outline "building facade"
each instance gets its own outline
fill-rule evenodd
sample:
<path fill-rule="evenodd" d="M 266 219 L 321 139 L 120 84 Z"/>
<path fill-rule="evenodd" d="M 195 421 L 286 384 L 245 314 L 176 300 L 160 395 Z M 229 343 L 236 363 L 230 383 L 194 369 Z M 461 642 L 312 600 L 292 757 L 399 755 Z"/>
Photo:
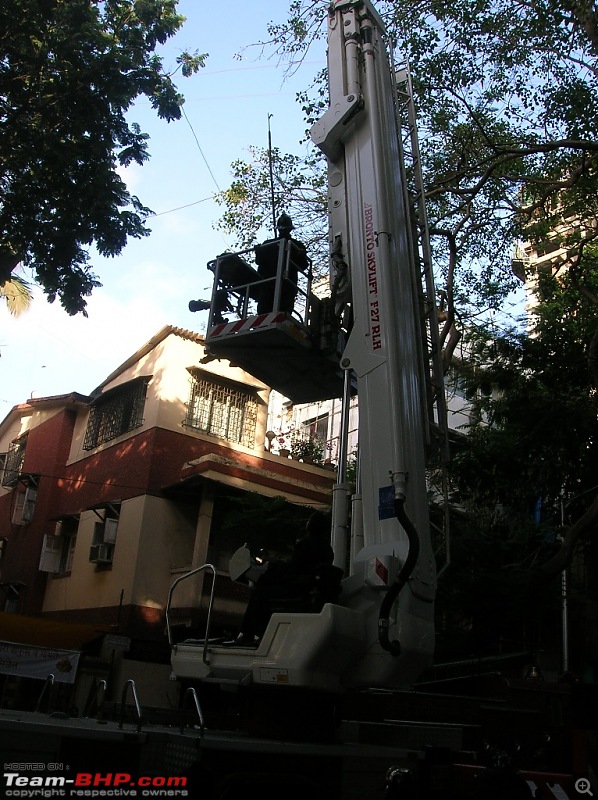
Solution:
<path fill-rule="evenodd" d="M 165 610 L 171 585 L 179 576 L 209 562 L 216 570 L 212 631 L 234 631 L 246 604 L 246 591 L 228 578 L 228 559 L 253 531 L 258 538 L 263 519 L 249 519 L 245 530 L 238 531 L 229 521 L 244 498 L 257 495 L 265 501 L 279 497 L 297 511 L 297 520 L 314 508 L 329 507 L 334 476 L 329 470 L 280 456 L 269 449 L 267 433 L 270 388 L 228 362 L 205 359 L 203 338 L 193 333 L 167 325 L 120 366 L 89 397 L 75 393 L 32 400 L 14 408 L 0 424 L 1 483 L 0 492 L 0 601 L 5 612 L 94 626 L 115 644 L 132 672 L 134 662 L 160 662 L 167 669 Z M 204 570 L 183 585 L 172 598 L 172 618 L 184 635 L 203 634 L 213 571 Z M 299 531 L 290 529 L 286 535 L 292 542 Z"/>

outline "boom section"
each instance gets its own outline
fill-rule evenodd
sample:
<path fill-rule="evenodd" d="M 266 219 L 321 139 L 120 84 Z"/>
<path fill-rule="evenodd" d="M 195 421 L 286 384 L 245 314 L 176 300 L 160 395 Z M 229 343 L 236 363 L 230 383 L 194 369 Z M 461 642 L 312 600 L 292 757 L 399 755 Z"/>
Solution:
<path fill-rule="evenodd" d="M 362 541 L 354 541 L 352 571 L 378 553 L 398 556 L 402 561 L 408 548 L 405 532 L 394 515 L 394 500 L 405 498 L 405 508 L 420 537 L 420 554 L 409 584 L 415 612 L 431 619 L 435 584 L 434 559 L 430 541 L 426 467 L 429 432 L 426 399 L 426 359 L 422 327 L 425 301 L 415 250 L 417 246 L 411 222 L 393 71 L 388 58 L 383 21 L 368 0 L 344 0 L 331 7 L 328 23 L 329 109 L 311 130 L 312 139 L 328 158 L 329 230 L 331 261 L 331 288 L 338 310 L 351 318 L 351 327 L 340 365 L 356 374 L 359 405 L 360 490 L 363 522 Z"/>

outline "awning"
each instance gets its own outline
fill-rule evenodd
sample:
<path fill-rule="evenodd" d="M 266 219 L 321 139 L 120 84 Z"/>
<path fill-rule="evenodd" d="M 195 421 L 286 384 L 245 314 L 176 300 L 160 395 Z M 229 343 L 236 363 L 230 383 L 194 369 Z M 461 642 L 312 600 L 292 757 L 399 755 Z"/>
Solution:
<path fill-rule="evenodd" d="M 311 481 L 306 473 L 295 469 L 296 477 L 289 474 L 293 467 L 293 461 L 288 461 L 287 474 L 248 465 L 213 453 L 208 453 L 186 464 L 184 469 L 190 473 L 174 483 L 161 487 L 165 494 L 175 495 L 198 487 L 206 480 L 245 491 L 252 492 L 268 497 L 282 497 L 289 502 L 303 505 L 308 504 L 318 507 L 328 507 L 330 503 L 333 480 L 327 476 Z"/>
<path fill-rule="evenodd" d="M 109 626 L 105 626 L 82 623 L 72 623 L 44 618 L 4 612 L 0 612 L 0 641 L 29 645 L 46 648 L 51 648 L 80 651 L 87 649 L 101 637 L 113 629 Z"/>

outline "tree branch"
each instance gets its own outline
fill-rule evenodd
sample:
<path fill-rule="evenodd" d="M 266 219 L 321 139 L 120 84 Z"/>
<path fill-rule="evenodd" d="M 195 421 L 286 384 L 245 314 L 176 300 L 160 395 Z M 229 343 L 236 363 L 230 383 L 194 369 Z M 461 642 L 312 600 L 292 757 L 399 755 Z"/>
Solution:
<path fill-rule="evenodd" d="M 565 569 L 570 565 L 575 545 L 582 537 L 586 537 L 594 533 L 598 527 L 598 494 L 585 513 L 571 526 L 567 529 L 563 539 L 563 542 L 557 553 L 545 563 L 538 567 L 537 571 L 540 577 L 546 578 L 554 576 Z"/>

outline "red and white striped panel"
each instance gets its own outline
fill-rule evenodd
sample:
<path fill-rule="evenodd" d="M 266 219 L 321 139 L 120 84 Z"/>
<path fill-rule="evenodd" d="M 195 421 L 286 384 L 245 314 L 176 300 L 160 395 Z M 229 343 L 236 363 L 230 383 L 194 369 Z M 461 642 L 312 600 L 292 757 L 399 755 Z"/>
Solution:
<path fill-rule="evenodd" d="M 288 319 L 287 315 L 283 312 L 271 312 L 267 314 L 256 315 L 241 319 L 234 322 L 220 324 L 211 329 L 208 334 L 208 338 L 211 339 L 222 336 L 225 336 L 262 327 L 267 327 L 277 323 L 281 323 Z"/>

